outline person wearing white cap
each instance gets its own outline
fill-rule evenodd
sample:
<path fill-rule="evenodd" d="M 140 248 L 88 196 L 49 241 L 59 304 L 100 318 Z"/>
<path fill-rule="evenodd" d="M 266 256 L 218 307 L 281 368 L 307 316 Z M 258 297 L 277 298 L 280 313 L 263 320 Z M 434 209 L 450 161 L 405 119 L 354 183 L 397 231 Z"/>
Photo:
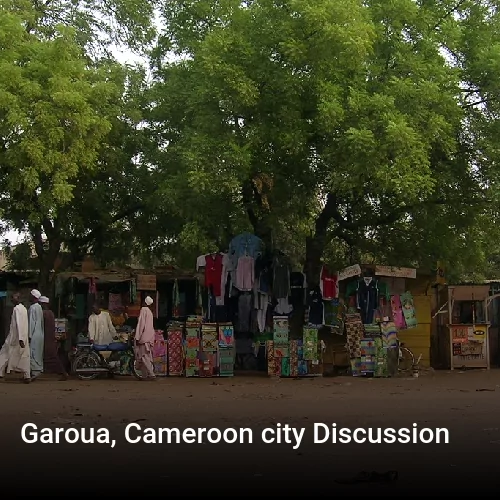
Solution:
<path fill-rule="evenodd" d="M 14 371 L 23 373 L 23 382 L 28 383 L 31 381 L 30 376 L 30 355 L 28 333 L 28 314 L 26 308 L 20 301 L 20 293 L 15 293 L 12 297 L 12 302 L 14 306 L 11 319 L 9 333 L 0 352 L 0 381 L 4 380 L 5 372 L 9 373 Z"/>
<path fill-rule="evenodd" d="M 153 301 L 152 297 L 147 296 L 145 300 L 145 306 L 141 308 L 137 326 L 135 333 L 134 344 L 134 351 L 137 367 L 141 372 L 144 370 L 146 376 L 141 380 L 155 381 L 156 377 L 154 373 L 153 362 L 153 350 L 155 335 L 153 315 L 151 308 Z"/>
<path fill-rule="evenodd" d="M 31 379 L 32 381 L 39 377 L 43 371 L 44 341 L 44 331 L 43 312 L 39 300 L 41 298 L 41 294 L 37 289 L 32 289 L 30 298 L 32 303 L 28 311 L 29 329 L 29 335 L 31 362 Z"/>
<path fill-rule="evenodd" d="M 44 373 L 53 373 L 57 374 L 61 377 L 60 380 L 67 380 L 68 376 L 58 355 L 58 346 L 56 336 L 56 332 L 55 317 L 53 312 L 49 307 L 49 297 L 41 296 L 39 300 L 41 305 L 42 303 L 44 327 L 44 356 L 43 363 Z"/>

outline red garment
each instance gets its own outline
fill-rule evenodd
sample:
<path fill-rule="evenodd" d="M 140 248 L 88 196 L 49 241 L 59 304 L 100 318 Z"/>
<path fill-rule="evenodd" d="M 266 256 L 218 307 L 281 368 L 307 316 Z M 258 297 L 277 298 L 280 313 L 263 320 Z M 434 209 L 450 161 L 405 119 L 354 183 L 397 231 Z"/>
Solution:
<path fill-rule="evenodd" d="M 211 286 L 215 297 L 222 297 L 221 282 L 223 267 L 223 258 L 221 254 L 206 255 L 205 278 L 205 286 L 210 289 Z"/>
<path fill-rule="evenodd" d="M 321 288 L 323 299 L 327 300 L 331 300 L 338 297 L 338 275 L 329 272 L 325 265 L 324 267 L 323 265 L 321 273 Z"/>

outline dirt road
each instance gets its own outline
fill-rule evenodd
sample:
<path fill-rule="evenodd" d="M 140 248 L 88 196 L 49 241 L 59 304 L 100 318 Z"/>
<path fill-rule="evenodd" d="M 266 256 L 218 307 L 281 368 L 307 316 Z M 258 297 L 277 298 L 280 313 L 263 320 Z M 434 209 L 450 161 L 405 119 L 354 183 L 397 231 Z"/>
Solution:
<path fill-rule="evenodd" d="M 172 487 L 179 485 L 186 494 L 213 480 L 232 483 L 228 494 L 248 496 L 252 490 L 264 495 L 269 488 L 286 493 L 306 492 L 360 494 L 363 486 L 338 486 L 334 480 L 355 476 L 361 471 L 399 471 L 399 480 L 392 484 L 370 485 L 372 495 L 430 494 L 437 488 L 464 493 L 468 488 L 475 493 L 490 487 L 489 479 L 496 488 L 500 447 L 500 371 L 434 373 L 415 379 L 354 379 L 349 377 L 295 380 L 278 380 L 241 376 L 230 379 L 164 379 L 154 383 L 142 383 L 126 378 L 85 382 L 74 380 L 63 382 L 48 378 L 26 386 L 13 379 L 0 386 L 1 415 L 0 442 L 7 452 L 1 473 L 4 477 L 25 476 L 27 459 L 31 478 L 38 477 L 38 484 L 45 485 L 48 477 L 57 470 L 58 478 L 95 490 L 92 482 L 116 484 L 107 488 L 114 493 L 119 485 L 132 488 L 140 478 L 139 470 L 148 469 L 152 483 L 165 482 Z M 414 423 L 421 427 L 449 429 L 450 444 L 313 444 L 313 423 L 337 424 L 338 428 L 376 427 L 411 428 Z M 202 444 L 127 444 L 124 437 L 125 427 L 131 422 L 154 428 L 251 428 L 254 432 L 253 444 L 210 444 L 204 436 Z M 106 444 L 24 444 L 21 438 L 21 428 L 28 421 L 42 427 L 107 428 L 117 445 L 113 448 Z M 302 443 L 263 444 L 261 437 L 262 428 L 276 428 L 278 423 L 305 429 Z M 31 481 L 25 487 L 35 487 Z"/>

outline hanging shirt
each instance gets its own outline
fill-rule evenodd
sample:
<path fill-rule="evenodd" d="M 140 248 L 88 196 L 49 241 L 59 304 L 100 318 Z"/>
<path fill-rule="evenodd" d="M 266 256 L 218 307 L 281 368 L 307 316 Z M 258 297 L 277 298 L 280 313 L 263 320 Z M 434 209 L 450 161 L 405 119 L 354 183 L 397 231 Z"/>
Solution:
<path fill-rule="evenodd" d="M 235 281 L 235 286 L 238 290 L 243 291 L 249 291 L 253 290 L 255 278 L 254 267 L 254 259 L 251 257 L 245 256 L 239 258 L 237 266 Z"/>
<path fill-rule="evenodd" d="M 338 274 L 330 272 L 326 266 L 323 266 L 321 271 L 320 280 L 320 286 L 323 298 L 323 299 L 327 300 L 331 300 L 338 297 Z"/>
<path fill-rule="evenodd" d="M 237 270 L 238 259 L 243 256 L 248 256 L 253 258 L 254 260 L 261 255 L 264 247 L 262 240 L 256 236 L 250 233 L 242 233 L 234 238 L 230 243 L 229 248 L 230 270 Z"/>
<path fill-rule="evenodd" d="M 215 297 L 220 297 L 222 294 L 221 285 L 222 281 L 223 259 L 222 254 L 211 254 L 205 256 L 206 265 L 205 266 L 205 286 L 210 289 L 211 287 Z"/>
<path fill-rule="evenodd" d="M 372 324 L 374 321 L 374 312 L 378 305 L 378 291 L 377 282 L 375 279 L 367 277 L 360 279 L 358 283 L 357 304 L 359 310 L 362 318 L 363 324 Z"/>
<path fill-rule="evenodd" d="M 318 289 L 309 292 L 308 297 L 309 314 L 308 323 L 312 325 L 323 325 L 324 321 L 324 308 L 322 296 L 321 291 Z"/>

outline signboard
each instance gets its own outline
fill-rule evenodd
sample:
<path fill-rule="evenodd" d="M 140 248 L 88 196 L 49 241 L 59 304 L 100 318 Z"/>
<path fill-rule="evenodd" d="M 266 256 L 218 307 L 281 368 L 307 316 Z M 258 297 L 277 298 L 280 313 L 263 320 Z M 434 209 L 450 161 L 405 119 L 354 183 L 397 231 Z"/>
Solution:
<path fill-rule="evenodd" d="M 144 291 L 156 291 L 156 275 L 139 274 L 138 276 L 137 274 L 137 290 Z"/>
<path fill-rule="evenodd" d="M 362 273 L 361 267 L 357 264 L 345 268 L 338 273 L 338 281 L 344 280 L 355 276 L 360 276 Z"/>
<path fill-rule="evenodd" d="M 403 278 L 416 279 L 416 269 L 410 268 L 406 268 L 387 266 L 375 266 L 375 276 L 383 276 L 397 278 Z"/>
<path fill-rule="evenodd" d="M 470 368 L 489 368 L 488 355 L 489 357 L 487 339 L 488 325 L 451 325 L 450 329 L 452 348 L 452 368 L 459 368 L 463 367 Z"/>

